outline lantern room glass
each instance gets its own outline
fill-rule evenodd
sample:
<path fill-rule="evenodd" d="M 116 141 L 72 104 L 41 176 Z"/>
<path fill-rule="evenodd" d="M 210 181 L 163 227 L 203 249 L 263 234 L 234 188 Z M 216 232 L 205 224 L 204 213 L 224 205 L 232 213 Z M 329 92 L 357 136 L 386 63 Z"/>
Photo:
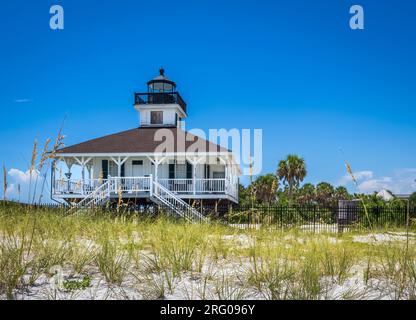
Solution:
<path fill-rule="evenodd" d="M 175 88 L 176 87 L 172 84 L 168 82 L 162 81 L 155 81 L 148 85 L 148 91 L 152 93 L 159 93 L 157 92 L 164 93 L 170 93 L 174 92 Z"/>

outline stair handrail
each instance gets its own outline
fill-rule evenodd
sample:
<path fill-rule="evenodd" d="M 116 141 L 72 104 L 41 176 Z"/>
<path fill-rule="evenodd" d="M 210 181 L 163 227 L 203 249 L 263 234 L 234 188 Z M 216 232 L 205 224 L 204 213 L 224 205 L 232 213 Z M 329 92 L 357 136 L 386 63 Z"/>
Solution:
<path fill-rule="evenodd" d="M 77 209 L 82 206 L 88 201 L 88 203 L 92 202 L 88 200 L 93 200 L 97 197 L 95 196 L 106 187 L 108 187 L 110 183 L 110 179 L 107 180 L 107 181 L 97 188 L 87 196 L 84 198 L 74 206 L 69 209 L 68 212 L 70 212 L 73 210 Z"/>
<path fill-rule="evenodd" d="M 171 208 L 173 209 L 180 215 L 189 220 L 194 220 L 194 218 L 196 218 L 201 221 L 201 220 L 205 221 L 206 219 L 204 216 L 191 206 L 184 201 L 178 197 L 168 189 L 156 181 L 153 181 L 153 186 L 155 187 L 155 191 L 152 194 L 158 196 L 171 204 Z M 182 209 L 178 211 L 175 205 L 175 204 L 169 202 L 168 199 L 170 199 L 184 207 L 186 211 L 181 213 Z M 169 197 L 163 197 L 163 196 L 159 194 L 158 189 L 164 193 Z M 191 217 L 189 213 L 189 212 L 191 212 Z M 172 208 L 172 206 L 174 206 L 174 208 Z"/>

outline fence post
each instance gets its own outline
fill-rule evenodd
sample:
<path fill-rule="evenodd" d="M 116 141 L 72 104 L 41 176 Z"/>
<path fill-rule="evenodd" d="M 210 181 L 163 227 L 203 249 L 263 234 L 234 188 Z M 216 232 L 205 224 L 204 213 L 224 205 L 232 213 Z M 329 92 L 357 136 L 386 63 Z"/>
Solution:
<path fill-rule="evenodd" d="M 408 253 L 409 241 L 409 235 L 410 217 L 410 199 L 407 199 L 407 204 L 406 221 L 406 254 Z"/>

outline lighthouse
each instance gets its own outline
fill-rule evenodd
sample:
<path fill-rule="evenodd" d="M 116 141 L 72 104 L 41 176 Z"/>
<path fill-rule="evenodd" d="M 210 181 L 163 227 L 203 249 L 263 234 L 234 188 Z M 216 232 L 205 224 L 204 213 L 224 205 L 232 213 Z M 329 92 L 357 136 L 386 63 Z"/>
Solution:
<path fill-rule="evenodd" d="M 134 105 L 140 116 L 140 127 L 176 127 L 180 121 L 187 117 L 186 110 L 186 104 L 180 95 L 176 88 L 176 83 L 165 76 L 165 70 L 160 68 L 158 76 L 147 82 L 147 92 L 143 93 L 135 93 L 135 101 Z"/>

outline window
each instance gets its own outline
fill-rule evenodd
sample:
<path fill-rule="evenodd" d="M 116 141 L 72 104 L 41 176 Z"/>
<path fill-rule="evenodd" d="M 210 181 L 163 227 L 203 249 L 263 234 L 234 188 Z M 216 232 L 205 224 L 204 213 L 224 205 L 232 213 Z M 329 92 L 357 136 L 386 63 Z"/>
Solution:
<path fill-rule="evenodd" d="M 113 162 L 115 161 L 109 161 L 108 164 L 108 174 L 112 176 L 113 177 L 119 176 L 118 175 L 118 166 Z"/>
<path fill-rule="evenodd" d="M 191 163 L 187 162 L 186 165 L 186 175 L 187 179 L 192 179 L 193 173 L 193 168 Z"/>
<path fill-rule="evenodd" d="M 133 167 L 135 165 L 143 165 L 143 160 L 133 160 L 132 163 Z"/>
<path fill-rule="evenodd" d="M 151 124 L 163 124 L 163 111 L 151 111 Z"/>
<path fill-rule="evenodd" d="M 216 179 L 224 179 L 225 177 L 225 172 L 215 172 L 214 170 L 213 174 L 213 178 Z"/>

